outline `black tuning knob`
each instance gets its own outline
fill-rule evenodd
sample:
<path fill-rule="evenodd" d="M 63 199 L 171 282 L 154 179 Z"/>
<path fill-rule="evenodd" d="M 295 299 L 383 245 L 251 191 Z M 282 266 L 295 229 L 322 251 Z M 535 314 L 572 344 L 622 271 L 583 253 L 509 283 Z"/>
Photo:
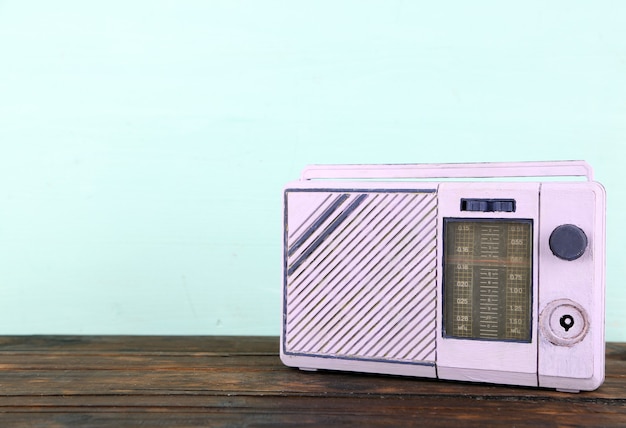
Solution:
<path fill-rule="evenodd" d="M 549 239 L 549 246 L 554 255 L 564 260 L 570 261 L 575 260 L 583 255 L 587 247 L 588 242 L 587 237 L 583 230 L 577 226 L 570 224 L 563 224 L 554 229 Z"/>

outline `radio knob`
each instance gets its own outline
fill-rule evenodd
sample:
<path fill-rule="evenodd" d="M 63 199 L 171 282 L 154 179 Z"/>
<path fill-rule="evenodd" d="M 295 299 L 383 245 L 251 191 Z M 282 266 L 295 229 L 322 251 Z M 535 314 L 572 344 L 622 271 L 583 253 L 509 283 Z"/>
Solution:
<path fill-rule="evenodd" d="M 589 329 L 589 321 L 587 313 L 582 306 L 568 299 L 560 299 L 551 302 L 541 311 L 539 319 L 539 326 L 542 333 L 545 338 L 555 345 L 564 346 L 572 346 L 584 339 Z"/>
<path fill-rule="evenodd" d="M 587 247 L 588 242 L 587 237 L 582 229 L 572 224 L 563 224 L 554 229 L 549 239 L 549 246 L 554 255 L 566 261 L 572 261 L 577 259 L 583 255 Z"/>

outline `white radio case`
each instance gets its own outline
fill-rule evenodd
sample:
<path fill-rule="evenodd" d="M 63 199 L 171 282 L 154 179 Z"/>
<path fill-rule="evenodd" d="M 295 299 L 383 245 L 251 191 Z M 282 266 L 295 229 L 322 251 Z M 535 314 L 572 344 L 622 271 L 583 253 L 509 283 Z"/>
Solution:
<path fill-rule="evenodd" d="M 605 190 L 593 178 L 591 168 L 583 161 L 507 163 L 382 165 L 322 165 L 306 167 L 300 179 L 284 187 L 283 312 L 280 356 L 286 365 L 308 370 L 327 369 L 554 388 L 564 391 L 594 390 L 604 380 Z"/>

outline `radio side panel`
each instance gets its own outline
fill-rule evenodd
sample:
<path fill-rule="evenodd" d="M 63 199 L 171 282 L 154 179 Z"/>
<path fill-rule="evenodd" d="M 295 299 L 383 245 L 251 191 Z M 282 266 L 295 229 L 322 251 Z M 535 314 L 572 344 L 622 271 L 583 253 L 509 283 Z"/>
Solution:
<path fill-rule="evenodd" d="M 539 373 L 539 386 L 570 390 L 594 390 L 604 381 L 605 351 L 604 324 L 605 304 L 605 191 L 600 184 L 593 182 L 543 183 L 541 190 L 540 271 L 539 308 L 540 312 Z M 565 226 L 573 236 L 574 243 L 578 234 L 579 248 L 573 252 L 571 242 L 566 248 L 558 242 L 557 228 Z"/>

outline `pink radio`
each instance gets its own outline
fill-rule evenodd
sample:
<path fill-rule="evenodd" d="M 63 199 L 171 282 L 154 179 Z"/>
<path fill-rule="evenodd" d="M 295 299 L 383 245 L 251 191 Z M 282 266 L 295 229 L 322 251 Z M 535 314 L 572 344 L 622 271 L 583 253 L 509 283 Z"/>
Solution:
<path fill-rule="evenodd" d="M 604 381 L 605 189 L 593 179 L 591 166 L 581 161 L 505 163 L 366 165 L 318 165 L 306 167 L 299 179 L 284 187 L 283 310 L 280 356 L 284 364 L 306 370 L 337 370 L 553 388 L 570 392 L 597 389 Z"/>

